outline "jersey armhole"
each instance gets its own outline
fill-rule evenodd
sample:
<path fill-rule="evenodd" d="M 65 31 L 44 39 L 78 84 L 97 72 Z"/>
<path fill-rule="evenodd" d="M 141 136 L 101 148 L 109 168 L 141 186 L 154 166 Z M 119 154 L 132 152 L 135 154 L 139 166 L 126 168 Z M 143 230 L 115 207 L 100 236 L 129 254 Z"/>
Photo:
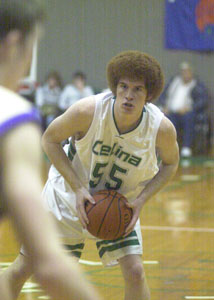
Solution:
<path fill-rule="evenodd" d="M 90 126 L 87 132 L 83 138 L 75 141 L 76 145 L 82 144 L 86 144 L 90 138 L 92 133 L 97 126 L 99 126 L 99 117 L 101 110 L 101 101 L 95 97 L 95 106 L 93 118 Z"/>

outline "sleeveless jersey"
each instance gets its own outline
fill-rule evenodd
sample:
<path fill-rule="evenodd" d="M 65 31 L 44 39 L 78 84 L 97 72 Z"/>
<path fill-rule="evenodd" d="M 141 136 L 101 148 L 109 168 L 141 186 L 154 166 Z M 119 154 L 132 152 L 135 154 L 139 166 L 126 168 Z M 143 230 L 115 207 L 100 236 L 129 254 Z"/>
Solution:
<path fill-rule="evenodd" d="M 24 99 L 13 92 L 3 87 L 0 87 L 0 144 L 1 144 L 5 135 L 14 128 L 18 127 L 17 126 L 27 122 L 35 122 L 40 123 L 40 117 L 38 111 L 32 107 L 33 106 Z M 3 162 L 0 156 L 0 187 L 1 185 L 1 174 L 3 166 Z M 1 192 L 0 195 L 0 211 L 2 206 L 1 199 Z"/>
<path fill-rule="evenodd" d="M 156 151 L 156 137 L 163 114 L 155 105 L 149 103 L 144 106 L 140 123 L 135 129 L 123 134 L 119 133 L 114 117 L 114 99 L 111 93 L 103 93 L 95 96 L 96 100 L 95 112 L 92 123 L 86 135 L 80 140 L 74 141 L 70 139 L 70 145 L 65 146 L 64 150 L 71 161 L 73 167 L 76 171 L 84 184 L 92 194 L 96 191 L 104 189 L 115 189 L 126 197 L 130 202 L 136 199 L 148 181 L 152 179 L 159 170 L 157 162 Z M 73 193 L 70 187 L 54 167 L 52 165 L 49 175 L 49 182 L 52 182 L 52 188 L 60 195 L 60 199 L 64 199 L 65 205 L 71 207 L 68 202 L 76 197 L 66 197 L 66 192 Z"/>

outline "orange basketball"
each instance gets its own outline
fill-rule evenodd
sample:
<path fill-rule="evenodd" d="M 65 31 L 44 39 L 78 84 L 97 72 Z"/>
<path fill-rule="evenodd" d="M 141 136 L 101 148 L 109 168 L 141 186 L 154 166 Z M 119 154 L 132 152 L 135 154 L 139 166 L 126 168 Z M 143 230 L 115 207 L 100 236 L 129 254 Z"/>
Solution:
<path fill-rule="evenodd" d="M 130 222 L 132 218 L 133 213 L 131 208 L 127 207 L 125 203 L 127 202 L 126 198 L 115 190 L 102 190 L 95 193 L 93 197 L 96 203 L 94 205 L 89 202 L 86 203 L 86 211 L 89 221 L 87 229 L 91 234 L 98 238 L 105 240 L 114 240 L 119 238 L 123 236 L 126 228 Z"/>

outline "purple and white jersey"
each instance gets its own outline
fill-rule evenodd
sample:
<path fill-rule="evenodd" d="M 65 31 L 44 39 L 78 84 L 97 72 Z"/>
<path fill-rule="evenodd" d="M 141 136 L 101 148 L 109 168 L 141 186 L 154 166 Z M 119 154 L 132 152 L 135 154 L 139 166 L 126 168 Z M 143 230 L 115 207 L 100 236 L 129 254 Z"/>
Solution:
<path fill-rule="evenodd" d="M 40 116 L 37 110 L 34 108 L 32 106 L 29 102 L 21 97 L 15 93 L 3 87 L 0 87 L 0 139 L 11 130 L 20 125 L 25 123 L 32 122 L 40 123 Z"/>
<path fill-rule="evenodd" d="M 0 86 L 0 144 L 2 143 L 5 136 L 9 132 L 20 125 L 30 122 L 40 123 L 40 116 L 37 110 L 26 100 L 19 96 L 15 93 L 5 88 Z M 2 195 L 2 190 L 1 186 L 2 182 L 1 175 L 3 169 L 3 165 L 4 161 L 2 159 L 0 154 L 0 216 L 4 210 L 4 206 L 1 200 L 5 198 Z"/>

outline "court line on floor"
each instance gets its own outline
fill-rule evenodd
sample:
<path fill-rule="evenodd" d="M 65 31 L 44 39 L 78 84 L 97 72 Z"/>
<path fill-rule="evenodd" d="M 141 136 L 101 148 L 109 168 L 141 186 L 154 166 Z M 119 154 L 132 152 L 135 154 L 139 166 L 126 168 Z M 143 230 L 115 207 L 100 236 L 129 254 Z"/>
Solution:
<path fill-rule="evenodd" d="M 144 230 L 148 230 L 165 231 L 169 231 L 186 232 L 199 232 L 210 233 L 214 233 L 214 228 L 203 228 L 197 227 L 199 228 L 189 227 L 184 227 L 166 226 L 155 226 L 145 225 L 140 227 L 142 228 L 140 229 Z"/>
<path fill-rule="evenodd" d="M 100 262 L 91 261 L 81 259 L 80 258 L 79 263 L 86 265 L 95 266 L 100 266 L 104 265 Z M 146 260 L 142 262 L 144 263 L 142 264 L 159 264 L 159 262 L 157 261 L 150 261 Z"/>
<path fill-rule="evenodd" d="M 185 296 L 185 299 L 214 299 L 214 296 Z"/>

